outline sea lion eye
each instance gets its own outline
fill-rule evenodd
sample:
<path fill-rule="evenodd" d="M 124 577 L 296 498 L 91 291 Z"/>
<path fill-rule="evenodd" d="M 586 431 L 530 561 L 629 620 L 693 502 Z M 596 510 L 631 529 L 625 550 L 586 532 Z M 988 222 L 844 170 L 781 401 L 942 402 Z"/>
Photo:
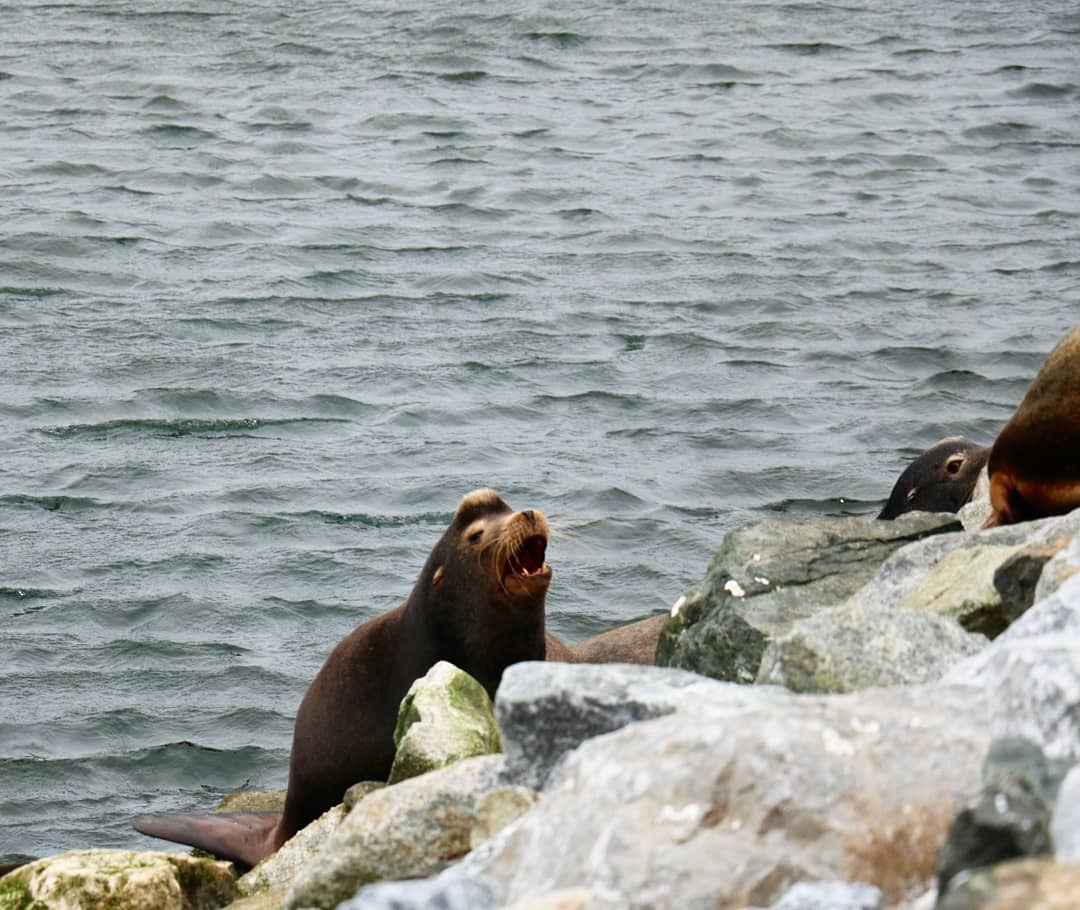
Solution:
<path fill-rule="evenodd" d="M 946 465 L 946 470 L 950 475 L 954 475 L 958 473 L 964 463 L 964 456 L 954 456 L 947 460 Z"/>
<path fill-rule="evenodd" d="M 479 542 L 483 535 L 483 529 L 479 529 L 469 534 L 467 538 L 469 542 L 474 544 Z"/>

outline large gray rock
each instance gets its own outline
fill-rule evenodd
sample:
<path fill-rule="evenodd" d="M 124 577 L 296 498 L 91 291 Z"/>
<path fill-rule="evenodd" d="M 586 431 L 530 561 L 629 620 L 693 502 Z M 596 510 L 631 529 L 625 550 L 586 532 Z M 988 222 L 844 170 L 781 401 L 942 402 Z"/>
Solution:
<path fill-rule="evenodd" d="M 1023 739 L 995 740 L 990 749 L 983 768 L 983 790 L 977 802 L 959 814 L 952 825 L 937 861 L 938 888 L 943 894 L 957 876 L 1014 858 L 1049 854 L 1052 849 L 1050 827 L 1051 816 L 1062 780 L 1069 769 L 1069 764 L 1046 758 L 1035 744 Z"/>
<path fill-rule="evenodd" d="M 1074 765 L 1066 775 L 1060 787 L 1051 820 L 1051 839 L 1053 844 L 1055 857 L 1060 861 L 1071 861 L 1080 860 L 1080 765 Z"/>
<path fill-rule="evenodd" d="M 817 612 L 793 623 L 789 631 L 775 637 L 762 654 L 757 681 L 779 684 L 803 692 L 843 692 L 871 686 L 932 682 L 986 645 L 986 636 L 997 636 L 1031 606 L 1039 590 L 1054 590 L 1042 576 L 1048 571 L 1061 582 L 1080 564 L 1080 556 L 1068 546 L 1080 518 L 1080 513 L 976 534 L 943 534 L 905 546 L 889 557 L 866 585 L 854 593 L 843 605 Z"/>
<path fill-rule="evenodd" d="M 1055 554 L 1050 546 L 1025 544 L 1016 545 L 987 544 L 956 548 L 946 554 L 920 581 L 917 587 L 900 602 L 899 609 L 930 613 L 951 619 L 966 629 L 994 638 L 1033 604 L 1035 587 L 1045 563 Z"/>
<path fill-rule="evenodd" d="M 789 631 L 770 643 L 762 656 L 757 682 L 777 684 L 798 692 L 850 692 L 874 686 L 926 683 L 936 681 L 963 659 L 981 651 L 988 642 L 983 636 L 966 632 L 954 619 L 902 609 L 885 609 L 846 604 L 817 613 L 795 623 Z"/>
<path fill-rule="evenodd" d="M 432 874 L 468 852 L 477 803 L 501 784 L 502 756 L 486 756 L 468 759 L 368 794 L 351 810 L 316 856 L 305 865 L 290 887 L 285 908 L 332 908 L 354 894 L 361 885 L 386 879 L 414 878 Z"/>
<path fill-rule="evenodd" d="M 991 728 L 994 738 L 1022 737 L 1033 741 L 1048 757 L 1075 762 L 1080 761 L 1080 575 L 1069 578 L 1053 595 L 1036 604 L 983 652 L 962 662 L 946 675 L 944 682 L 979 686 L 986 692 L 991 709 Z"/>
<path fill-rule="evenodd" d="M 682 668 L 729 681 L 747 683 L 756 680 L 762 656 L 769 642 L 788 631 L 795 622 L 819 610 L 841 604 L 872 576 L 885 559 L 901 546 L 934 535 L 962 528 L 954 515 L 910 513 L 890 522 L 861 518 L 820 519 L 804 522 L 771 518 L 727 534 L 704 579 L 679 600 L 658 642 L 656 664 Z"/>
<path fill-rule="evenodd" d="M 1055 591 L 1067 580 L 1075 575 L 1080 574 L 1080 531 L 1074 536 L 1066 541 L 1064 546 L 1044 567 L 1036 586 L 1033 598 L 1036 602 L 1050 596 Z"/>
<path fill-rule="evenodd" d="M 320 851 L 343 820 L 347 811 L 346 807 L 340 804 L 328 810 L 299 831 L 278 850 L 263 860 L 238 879 L 237 886 L 240 894 L 249 896 L 287 888 L 311 859 Z"/>
<path fill-rule="evenodd" d="M 701 677 L 685 671 L 644 666 L 571 664 L 544 662 L 528 662 L 512 665 L 505 671 L 496 696 L 496 715 L 501 732 L 508 778 L 529 787 L 541 789 L 563 757 L 586 740 L 636 722 L 694 708 L 710 698 L 755 703 L 761 696 L 757 691 Z"/>
<path fill-rule="evenodd" d="M 353 898 L 338 905 L 337 910 L 496 910 L 497 904 L 493 887 L 482 879 L 438 878 L 423 880 L 383 882 L 363 887 Z"/>
<path fill-rule="evenodd" d="M 883 906 L 883 896 L 880 889 L 867 885 L 842 882 L 806 882 L 794 885 L 772 906 L 771 910 L 880 910 Z"/>
<path fill-rule="evenodd" d="M 677 712 L 588 740 L 566 758 L 539 804 L 445 875 L 491 881 L 504 905 L 572 889 L 584 889 L 623 900 L 623 906 L 677 906 L 688 910 L 770 905 L 795 880 L 854 880 L 876 885 L 891 899 L 924 890 L 931 880 L 936 851 L 954 814 L 978 794 L 980 763 L 989 743 L 982 690 L 970 687 L 916 687 L 866 691 L 851 696 L 805 697 L 766 687 L 713 685 L 697 687 Z M 596 683 L 609 668 L 528 664 L 517 667 L 515 685 L 525 687 L 532 676 L 541 701 L 556 711 L 555 723 L 573 726 L 573 713 L 597 710 L 587 699 L 586 679 Z M 517 747 L 517 728 L 502 728 L 506 753 Z M 532 716 L 542 728 L 548 715 L 539 709 Z M 559 680 L 567 695 L 558 700 L 553 692 Z M 638 698 L 646 703 L 644 676 Z"/>
<path fill-rule="evenodd" d="M 942 896 L 936 906 L 936 910 L 1075 910 L 1080 904 L 1080 863 L 1059 863 L 1050 859 L 1027 858 L 1004 863 L 975 873 Z"/>
<path fill-rule="evenodd" d="M 960 533 L 934 536 L 905 546 L 893 553 L 880 567 L 866 585 L 852 597 L 851 603 L 869 607 L 895 609 L 923 585 L 927 576 L 953 551 L 984 547 L 1022 547 L 1039 548 L 1054 543 L 1066 545 L 1080 533 L 1080 509 L 1069 514 L 971 533 Z M 1056 588 L 1036 585 L 1035 601 L 1050 595 Z"/>
<path fill-rule="evenodd" d="M 193 857 L 189 855 L 113 850 L 72 851 L 41 859 L 20 868 L 0 879 L 0 910 L 36 910 L 55 907 L 70 910 L 214 910 L 228 904 L 236 895 L 235 879 L 231 864 Z"/>

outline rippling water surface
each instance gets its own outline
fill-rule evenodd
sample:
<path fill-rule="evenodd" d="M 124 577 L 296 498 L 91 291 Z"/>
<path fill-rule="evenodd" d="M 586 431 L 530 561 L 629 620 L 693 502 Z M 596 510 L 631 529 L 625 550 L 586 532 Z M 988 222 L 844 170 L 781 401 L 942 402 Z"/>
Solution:
<path fill-rule="evenodd" d="M 551 545 L 550 627 L 569 640 L 668 607 L 701 573 L 726 530 L 771 512 L 874 513 L 907 460 L 944 434 L 990 441 L 1052 345 L 1080 316 L 1080 20 L 1072 0 L 777 2 L 340 2 L 161 0 L 62 3 L 8 0 L 0 6 L 0 427 L 5 444 L 0 463 L 0 854 L 41 854 L 73 846 L 146 846 L 127 824 L 132 813 L 210 807 L 223 790 L 284 785 L 292 718 L 301 693 L 329 649 L 354 624 L 402 600 L 462 493 L 490 484 L 518 507 L 541 507 L 566 533 Z"/>

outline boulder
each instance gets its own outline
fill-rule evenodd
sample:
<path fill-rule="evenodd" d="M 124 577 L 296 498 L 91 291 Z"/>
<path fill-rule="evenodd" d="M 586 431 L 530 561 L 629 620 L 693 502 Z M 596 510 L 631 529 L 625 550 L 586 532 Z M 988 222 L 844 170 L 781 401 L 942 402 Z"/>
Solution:
<path fill-rule="evenodd" d="M 982 652 L 961 662 L 945 676 L 944 682 L 979 686 L 986 693 L 990 707 L 991 732 L 995 738 L 1023 737 L 1034 742 L 1048 758 L 1080 763 L 1080 635 L 1080 575 L 1066 580 L 1055 593 L 1036 604 Z"/>
<path fill-rule="evenodd" d="M 1063 538 L 1064 545 L 1051 559 L 1044 567 L 1036 584 L 1034 598 L 1036 602 L 1050 596 L 1055 591 L 1069 578 L 1080 573 L 1080 531 L 1070 538 Z"/>
<path fill-rule="evenodd" d="M 494 910 L 498 907 L 492 886 L 484 881 L 457 878 L 448 880 L 441 877 L 426 880 L 383 882 L 363 887 L 353 898 L 338 905 L 337 910 Z"/>
<path fill-rule="evenodd" d="M 1062 782 L 1051 818 L 1050 831 L 1055 857 L 1060 861 L 1071 861 L 1080 860 L 1080 765 L 1074 765 L 1067 774 Z"/>
<path fill-rule="evenodd" d="M 795 622 L 822 609 L 839 605 L 863 585 L 895 550 L 914 541 L 962 528 L 956 516 L 947 514 L 910 513 L 888 522 L 864 518 L 832 518 L 801 521 L 770 519 L 728 533 L 711 563 L 704 579 L 677 602 L 658 642 L 656 664 L 687 669 L 723 680 L 746 683 L 755 681 L 767 643 L 788 631 Z"/>
<path fill-rule="evenodd" d="M 276 790 L 274 791 L 240 791 L 224 795 L 214 811 L 220 813 L 245 812 L 283 812 L 287 790 Z"/>
<path fill-rule="evenodd" d="M 908 610 L 872 608 L 854 604 L 845 604 L 797 621 L 790 630 L 770 643 L 763 653 L 757 682 L 781 685 L 798 692 L 850 692 L 874 686 L 928 683 L 939 679 L 961 660 L 982 650 L 987 642 L 983 636 L 966 632 L 952 619 Z"/>
<path fill-rule="evenodd" d="M 114 850 L 83 850 L 68 852 L 41 859 L 15 870 L 0 880 L 0 910 L 33 910 L 37 908 L 58 907 L 64 910 L 99 910 L 104 907 L 114 910 L 215 910 L 228 904 L 236 895 L 235 876 L 231 864 L 179 854 Z"/>
<path fill-rule="evenodd" d="M 1068 547 L 1070 542 L 1080 534 L 1080 509 L 1069 514 L 971 533 L 938 535 L 906 545 L 895 552 L 884 562 L 869 581 L 851 599 L 851 603 L 862 606 L 895 609 L 921 587 L 930 573 L 953 551 L 983 547 L 1028 548 L 1034 552 L 1048 545 Z M 1052 594 L 1056 586 L 1037 586 L 1032 600 L 1040 600 Z M 1052 560 L 1045 567 L 1051 568 Z"/>
<path fill-rule="evenodd" d="M 1050 859 L 1027 858 L 1000 864 L 972 875 L 940 898 L 935 910 L 1075 910 L 1080 900 L 1080 863 L 1058 863 Z"/>
<path fill-rule="evenodd" d="M 468 759 L 368 794 L 352 809 L 315 857 L 310 860 L 294 880 L 286 900 L 285 908 L 332 908 L 355 893 L 361 885 L 386 879 L 399 879 L 429 876 L 468 851 L 478 802 L 501 785 L 502 758 L 496 755 Z"/>
<path fill-rule="evenodd" d="M 1013 546 L 987 544 L 957 548 L 946 554 L 899 603 L 898 608 L 931 613 L 954 620 L 966 629 L 994 639 L 1033 603 L 1035 586 L 1043 567 L 1056 551 L 1051 547 L 1022 544 Z"/>
<path fill-rule="evenodd" d="M 439 661 L 424 676 L 413 683 L 401 703 L 393 739 L 397 749 L 388 780 L 392 784 L 447 765 L 465 758 L 500 752 L 499 736 L 491 700 L 484 688 L 470 675 L 445 661 Z"/>
<path fill-rule="evenodd" d="M 585 741 L 637 721 L 663 716 L 715 697 L 756 703 L 761 694 L 756 690 L 708 679 L 685 671 L 654 667 L 613 664 L 602 665 L 525 662 L 507 667 L 500 684 L 495 707 L 503 744 L 508 777 L 521 785 L 541 789 L 564 756 Z"/>
<path fill-rule="evenodd" d="M 804 882 L 793 885 L 769 910 L 880 910 L 883 906 L 883 896 L 881 890 L 869 885 L 841 882 Z"/>
<path fill-rule="evenodd" d="M 943 894 L 958 875 L 1018 857 L 1050 854 L 1052 850 L 1050 830 L 1051 816 L 1062 780 L 1071 766 L 1063 762 L 1047 759 L 1035 744 L 1023 739 L 995 740 L 984 763 L 982 792 L 975 805 L 962 811 L 953 822 L 937 861 L 938 890 Z"/>
<path fill-rule="evenodd" d="M 256 895 L 267 891 L 287 888 L 310 860 L 320 850 L 340 824 L 348 810 L 340 804 L 333 807 L 299 831 L 278 850 L 263 860 L 241 877 L 236 884 L 241 895 Z"/>
<path fill-rule="evenodd" d="M 868 691 L 846 696 L 808 697 L 769 688 L 713 684 L 678 688 L 658 676 L 660 693 L 646 697 L 647 682 L 639 682 L 638 703 L 658 705 L 681 689 L 684 697 L 674 713 L 589 739 L 564 759 L 540 803 L 442 877 L 442 885 L 464 879 L 491 883 L 500 907 L 578 888 L 634 906 L 656 905 L 718 909 L 769 905 L 798 880 L 849 880 L 874 885 L 892 901 L 925 891 L 932 878 L 936 852 L 954 815 L 978 795 L 981 762 L 989 743 L 983 692 L 975 687 L 909 687 Z M 574 728 L 576 711 L 589 716 L 600 709 L 589 701 L 584 683 L 614 672 L 617 686 L 631 687 L 622 668 L 525 663 L 510 669 L 512 681 L 524 690 L 534 678 L 539 701 L 555 712 L 555 725 Z M 507 756 L 521 749 L 516 726 L 502 726 Z M 550 717 L 539 705 L 530 715 L 541 730 Z M 558 679 L 566 694 L 555 698 Z"/>

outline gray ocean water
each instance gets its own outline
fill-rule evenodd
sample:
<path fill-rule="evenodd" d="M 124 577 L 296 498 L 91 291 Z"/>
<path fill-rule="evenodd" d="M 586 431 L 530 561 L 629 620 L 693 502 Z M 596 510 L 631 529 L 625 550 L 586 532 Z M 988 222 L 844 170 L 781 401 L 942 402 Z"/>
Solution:
<path fill-rule="evenodd" d="M 150 846 L 127 825 L 134 813 L 209 808 L 225 790 L 284 786 L 293 715 L 304 688 L 332 645 L 355 624 L 401 601 L 462 493 L 493 485 L 516 507 L 542 508 L 565 533 L 550 546 L 549 627 L 570 640 L 667 608 L 702 572 L 727 529 L 772 513 L 874 514 L 904 464 L 938 438 L 958 432 L 989 443 L 1055 341 L 1080 318 L 1080 14 L 1074 0 L 851 0 L 847 2 L 429 0 L 423 3 L 250 0 L 6 0 L 0 7 L 0 667 L 0 857 L 88 846 Z"/>

